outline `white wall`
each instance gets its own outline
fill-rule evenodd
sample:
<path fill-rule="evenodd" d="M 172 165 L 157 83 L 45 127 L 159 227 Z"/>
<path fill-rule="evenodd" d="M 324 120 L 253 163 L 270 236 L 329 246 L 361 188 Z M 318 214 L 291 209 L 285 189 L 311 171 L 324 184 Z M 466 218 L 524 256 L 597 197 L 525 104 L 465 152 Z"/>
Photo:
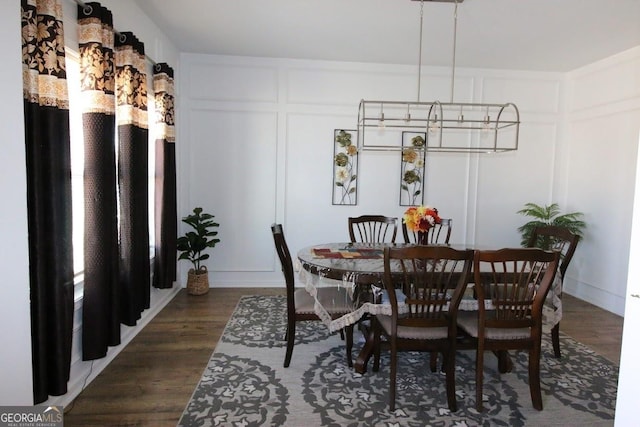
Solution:
<path fill-rule="evenodd" d="M 212 251 L 213 260 L 209 262 L 212 286 L 280 286 L 284 282 L 276 259 L 269 227 L 273 221 L 283 222 L 289 245 L 294 255 L 301 247 L 322 242 L 348 240 L 347 217 L 368 213 L 401 216 L 406 208 L 399 206 L 400 152 L 361 152 L 359 162 L 359 193 L 357 206 L 332 206 L 334 129 L 355 129 L 359 99 L 416 100 L 416 67 L 369 64 L 181 54 L 181 112 L 177 149 L 179 168 L 179 215 L 185 215 L 195 206 L 202 206 L 219 219 L 221 243 Z M 510 102 L 518 104 L 522 120 L 519 151 L 493 155 L 428 153 L 425 202 L 439 208 L 441 215 L 455 219 L 451 243 L 474 243 L 491 246 L 519 246 L 517 227 L 526 220 L 515 213 L 527 202 L 548 203 L 552 201 L 561 124 L 562 78 L 560 74 L 467 69 L 457 71 L 455 101 Z M 423 68 L 421 100 L 450 100 L 450 68 Z M 179 279 L 183 281 L 188 264 L 183 262 Z"/>
<path fill-rule="evenodd" d="M 0 286 L 0 335 L 2 342 L 0 349 L 0 405 L 29 405 L 33 403 L 33 392 L 31 368 L 31 338 L 29 292 L 26 189 L 26 166 L 25 161 L 22 92 L 22 64 L 20 15 L 20 2 L 0 2 L 0 48 L 5 59 L 2 68 L 1 80 L 4 102 L 0 103 L 1 131 L 3 136 L 2 151 L 3 166 L 0 170 L 0 198 L 4 201 L 0 218 L 0 267 L 3 272 L 3 280 Z"/>
<path fill-rule="evenodd" d="M 572 210 L 585 211 L 588 229 L 571 263 L 565 284 L 565 291 L 620 315 L 624 313 L 625 295 L 627 279 L 638 140 L 640 125 L 640 46 L 574 71 L 567 76 L 566 132 L 564 139 L 566 154 L 562 167 L 565 175 L 560 177 L 565 187 L 563 205 Z"/>

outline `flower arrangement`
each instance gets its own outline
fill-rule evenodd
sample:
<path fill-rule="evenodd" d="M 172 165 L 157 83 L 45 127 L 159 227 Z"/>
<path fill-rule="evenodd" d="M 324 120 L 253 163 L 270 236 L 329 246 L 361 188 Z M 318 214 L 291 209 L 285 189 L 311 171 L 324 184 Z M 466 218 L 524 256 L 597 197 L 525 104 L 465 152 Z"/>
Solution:
<path fill-rule="evenodd" d="M 429 206 L 412 206 L 406 210 L 403 216 L 403 221 L 406 225 L 408 229 L 414 232 L 426 232 L 436 224 L 440 224 L 441 220 L 437 209 Z"/>

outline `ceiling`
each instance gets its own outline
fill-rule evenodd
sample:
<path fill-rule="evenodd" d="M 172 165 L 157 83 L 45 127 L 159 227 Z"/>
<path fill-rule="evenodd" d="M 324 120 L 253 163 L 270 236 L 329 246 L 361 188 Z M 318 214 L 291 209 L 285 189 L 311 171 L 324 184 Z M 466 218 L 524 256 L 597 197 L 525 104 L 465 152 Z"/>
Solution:
<path fill-rule="evenodd" d="M 181 52 L 232 55 L 383 63 L 418 64 L 421 1 L 406 0 L 136 0 L 141 9 L 163 28 Z M 456 66 L 471 67 L 566 72 L 619 52 L 640 45 L 640 0 L 464 0 L 458 7 Z M 424 1 L 422 65 L 451 66 L 453 57 L 454 3 Z"/>

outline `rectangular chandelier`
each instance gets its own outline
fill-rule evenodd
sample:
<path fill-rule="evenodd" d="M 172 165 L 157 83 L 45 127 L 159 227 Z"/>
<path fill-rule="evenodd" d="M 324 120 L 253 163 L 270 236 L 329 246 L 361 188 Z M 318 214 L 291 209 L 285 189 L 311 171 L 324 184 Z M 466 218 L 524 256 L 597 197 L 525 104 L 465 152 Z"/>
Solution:
<path fill-rule="evenodd" d="M 426 151 L 449 152 L 492 153 L 514 151 L 518 149 L 518 143 L 520 119 L 518 108 L 512 103 L 499 104 L 454 102 L 455 66 L 458 4 L 464 0 L 419 0 L 421 4 L 420 15 L 419 53 L 417 82 L 418 86 L 416 101 L 383 101 L 361 100 L 358 113 L 357 132 L 357 145 L 359 150 L 402 150 L 407 138 L 423 144 Z M 423 26 L 423 5 L 425 1 L 455 3 L 454 13 L 453 54 L 451 81 L 451 102 L 430 101 L 420 102 Z"/>
<path fill-rule="evenodd" d="M 401 132 L 424 134 L 425 150 L 439 152 L 463 152 L 496 153 L 517 150 L 520 120 L 518 108 L 513 104 L 467 103 L 433 101 L 429 102 L 385 101 L 360 100 L 357 128 L 357 144 L 359 149 L 388 151 L 401 149 L 396 137 Z"/>

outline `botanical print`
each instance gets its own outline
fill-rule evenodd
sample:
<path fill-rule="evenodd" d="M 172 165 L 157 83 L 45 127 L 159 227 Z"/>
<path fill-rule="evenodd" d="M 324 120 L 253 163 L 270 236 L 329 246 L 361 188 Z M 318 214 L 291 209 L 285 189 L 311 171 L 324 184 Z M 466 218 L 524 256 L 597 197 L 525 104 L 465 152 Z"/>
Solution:
<path fill-rule="evenodd" d="M 352 131 L 342 130 L 334 130 L 334 166 L 333 205 L 357 205 L 357 188 L 356 184 L 357 176 L 357 159 L 358 151 L 357 146 L 352 143 Z"/>
<path fill-rule="evenodd" d="M 400 206 L 411 206 L 421 204 L 423 200 L 424 180 L 426 148 L 425 139 L 425 133 L 403 132 L 402 137 L 401 168 Z"/>

